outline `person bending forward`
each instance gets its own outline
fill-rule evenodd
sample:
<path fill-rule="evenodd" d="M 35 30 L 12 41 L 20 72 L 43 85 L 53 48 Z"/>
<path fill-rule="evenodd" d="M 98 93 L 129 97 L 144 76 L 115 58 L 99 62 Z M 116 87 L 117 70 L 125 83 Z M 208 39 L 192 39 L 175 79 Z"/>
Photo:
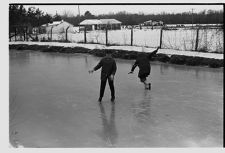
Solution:
<path fill-rule="evenodd" d="M 97 70 L 101 68 L 101 80 L 100 91 L 100 95 L 98 101 L 101 102 L 104 95 L 104 92 L 107 80 L 108 80 L 109 85 L 111 93 L 111 101 L 114 102 L 115 100 L 115 95 L 114 82 L 114 78 L 117 68 L 115 60 L 112 58 L 111 53 L 112 52 L 108 52 L 110 51 L 106 52 L 106 56 L 102 58 L 98 64 L 91 70 L 89 70 L 89 73 L 92 73 Z"/>

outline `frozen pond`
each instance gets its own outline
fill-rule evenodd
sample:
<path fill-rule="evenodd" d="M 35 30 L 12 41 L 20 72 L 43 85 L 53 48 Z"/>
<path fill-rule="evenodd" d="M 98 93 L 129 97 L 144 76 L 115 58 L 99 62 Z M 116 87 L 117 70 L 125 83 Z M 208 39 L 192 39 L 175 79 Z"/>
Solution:
<path fill-rule="evenodd" d="M 99 95 L 100 77 L 100 70 L 90 75 L 89 76 L 88 70 L 94 67 L 98 62 L 100 58 L 89 55 L 77 54 L 42 53 L 42 52 L 10 50 L 9 54 L 10 60 L 10 79 L 10 138 L 12 144 L 18 143 L 26 147 L 108 147 L 222 147 L 223 141 L 223 69 L 201 68 L 200 67 L 180 66 L 158 63 L 152 63 L 151 75 L 148 79 L 152 84 L 152 91 L 145 91 L 137 76 L 138 67 L 133 75 L 128 75 L 133 61 L 116 59 L 117 63 L 117 72 L 115 78 L 116 104 L 112 105 L 110 101 L 110 92 L 108 84 L 106 86 L 105 95 L 101 106 L 97 101 Z"/>

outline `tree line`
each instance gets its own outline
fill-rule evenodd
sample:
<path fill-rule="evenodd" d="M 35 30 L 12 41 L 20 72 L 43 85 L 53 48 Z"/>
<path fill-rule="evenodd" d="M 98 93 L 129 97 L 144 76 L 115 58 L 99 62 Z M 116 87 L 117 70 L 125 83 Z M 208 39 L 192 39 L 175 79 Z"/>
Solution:
<path fill-rule="evenodd" d="M 75 25 L 78 25 L 79 21 L 83 21 L 85 19 L 116 19 L 122 22 L 123 25 L 137 25 L 149 20 L 156 21 L 162 21 L 166 24 L 217 24 L 222 24 L 223 22 L 223 10 L 216 11 L 214 10 L 204 10 L 198 13 L 187 12 L 179 13 L 165 13 L 165 12 L 157 14 L 129 13 L 128 13 L 124 11 L 116 13 L 104 14 L 99 15 L 97 16 L 93 15 L 88 11 L 84 13 L 86 14 L 79 16 L 72 16 L 74 15 L 68 16 L 68 12 L 61 15 L 62 19 L 71 23 Z"/>
<path fill-rule="evenodd" d="M 23 5 L 9 5 L 9 28 L 11 31 L 12 26 L 19 25 L 25 25 L 33 27 L 37 27 L 41 25 L 55 21 L 63 20 L 68 22 L 76 26 L 82 21 L 86 19 L 104 19 L 108 18 L 116 19 L 122 22 L 122 25 L 137 25 L 149 20 L 158 21 L 162 21 L 166 24 L 192 24 L 190 23 L 197 24 L 212 24 L 223 23 L 223 10 L 217 10 L 219 11 L 211 10 L 204 10 L 198 13 L 187 12 L 179 13 L 169 13 L 163 12 L 158 14 L 128 13 L 124 11 L 116 13 L 103 14 L 99 15 L 94 15 L 90 13 L 92 12 L 87 11 L 83 14 L 74 16 L 71 12 L 65 11 L 60 16 L 59 14 L 51 15 L 42 11 L 38 8 L 30 7 L 26 10 Z"/>
<path fill-rule="evenodd" d="M 24 26 L 33 27 L 37 27 L 43 24 L 49 23 L 57 20 L 61 20 L 61 16 L 57 14 L 53 16 L 47 13 L 45 13 L 38 8 L 32 7 L 30 7 L 26 10 L 23 5 L 9 5 L 9 29 L 10 31 L 13 30 L 14 25 L 15 26 Z"/>

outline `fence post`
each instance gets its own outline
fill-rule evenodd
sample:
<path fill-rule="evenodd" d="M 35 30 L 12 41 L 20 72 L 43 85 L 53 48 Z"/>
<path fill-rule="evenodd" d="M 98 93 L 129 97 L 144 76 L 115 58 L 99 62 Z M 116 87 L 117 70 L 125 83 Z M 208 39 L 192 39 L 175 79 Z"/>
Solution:
<path fill-rule="evenodd" d="M 9 29 L 9 39 L 11 43 L 11 34 Z"/>
<path fill-rule="evenodd" d="M 51 28 L 51 42 L 52 40 L 52 33 L 53 25 Z"/>
<path fill-rule="evenodd" d="M 26 30 L 25 32 L 26 28 L 25 30 L 23 26 L 23 28 L 24 40 L 25 42 L 26 40 Z"/>
<path fill-rule="evenodd" d="M 199 38 L 198 40 L 199 34 L 199 28 L 197 28 L 196 41 L 195 46 L 195 50 L 196 52 L 198 48 L 198 44 Z"/>
<path fill-rule="evenodd" d="M 133 25 L 131 28 L 131 46 L 133 46 Z"/>
<path fill-rule="evenodd" d="M 16 38 L 17 32 L 16 34 L 17 30 L 16 32 L 16 26 L 15 29 L 15 41 L 17 41 Z"/>
<path fill-rule="evenodd" d="M 86 37 L 86 26 L 84 26 L 84 43 L 86 43 L 87 42 Z"/>
<path fill-rule="evenodd" d="M 66 43 L 68 40 L 67 36 L 68 38 L 68 34 L 67 33 L 70 26 L 69 25 L 66 29 Z"/>
<path fill-rule="evenodd" d="M 26 41 L 28 41 L 28 27 L 26 25 Z"/>
<path fill-rule="evenodd" d="M 161 28 L 160 33 L 160 45 L 159 46 L 161 50 L 162 44 L 162 40 L 163 32 L 163 28 Z"/>
<path fill-rule="evenodd" d="M 38 32 L 37 34 L 38 30 L 39 29 L 35 28 L 36 36 L 36 41 L 38 41 Z"/>
<path fill-rule="evenodd" d="M 106 47 L 108 44 L 108 27 L 107 25 L 105 31 L 106 29 Z"/>

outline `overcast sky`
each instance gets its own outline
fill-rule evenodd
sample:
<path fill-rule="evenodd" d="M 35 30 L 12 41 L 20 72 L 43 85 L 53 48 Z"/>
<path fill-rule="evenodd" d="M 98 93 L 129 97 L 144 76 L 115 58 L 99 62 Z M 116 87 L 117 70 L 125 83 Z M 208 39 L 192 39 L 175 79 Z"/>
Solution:
<path fill-rule="evenodd" d="M 211 9 L 214 10 L 222 10 L 224 6 L 220 5 L 80 5 L 80 12 L 82 16 L 86 11 L 90 11 L 93 15 L 106 14 L 111 13 L 109 12 L 116 13 L 122 11 L 130 12 L 131 13 L 139 13 L 141 12 L 145 14 L 159 13 L 163 12 L 170 13 L 174 13 L 187 12 L 192 10 L 193 7 L 193 12 L 199 12 L 206 9 L 207 10 Z M 55 14 L 57 10 L 57 14 L 61 14 L 65 11 L 70 12 L 76 16 L 78 13 L 78 5 L 32 5 L 33 6 L 49 14 Z M 32 6 L 28 5 L 24 7 L 27 8 Z"/>

